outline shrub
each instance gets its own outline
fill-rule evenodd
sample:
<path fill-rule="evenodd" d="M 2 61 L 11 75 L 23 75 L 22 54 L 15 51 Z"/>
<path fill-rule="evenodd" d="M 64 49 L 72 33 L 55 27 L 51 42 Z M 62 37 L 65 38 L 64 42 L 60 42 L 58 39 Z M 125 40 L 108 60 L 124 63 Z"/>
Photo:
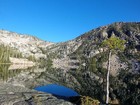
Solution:
<path fill-rule="evenodd" d="M 81 96 L 81 105 L 99 105 L 100 102 L 99 101 L 92 98 L 88 96 Z"/>

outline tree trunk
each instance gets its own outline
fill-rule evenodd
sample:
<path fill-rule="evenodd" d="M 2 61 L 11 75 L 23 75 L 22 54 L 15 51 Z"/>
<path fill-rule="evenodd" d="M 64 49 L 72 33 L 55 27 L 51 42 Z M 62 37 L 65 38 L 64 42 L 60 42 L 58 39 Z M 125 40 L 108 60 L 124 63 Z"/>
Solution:
<path fill-rule="evenodd" d="M 106 91 L 107 89 L 106 96 L 106 104 L 110 103 L 109 102 L 109 79 L 110 67 L 110 63 L 111 51 L 109 51 L 108 59 L 108 63 L 107 68 L 108 69 L 107 74 L 107 84 Z"/>

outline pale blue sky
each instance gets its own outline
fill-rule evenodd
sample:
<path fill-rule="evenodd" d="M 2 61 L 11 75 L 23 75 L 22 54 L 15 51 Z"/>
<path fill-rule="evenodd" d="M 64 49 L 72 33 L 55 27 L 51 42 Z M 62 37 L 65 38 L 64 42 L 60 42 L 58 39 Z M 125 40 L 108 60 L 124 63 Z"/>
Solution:
<path fill-rule="evenodd" d="M 90 30 L 96 28 L 100 26 L 109 24 L 115 22 L 136 22 L 140 21 L 140 0 L 0 0 L 0 29 L 3 29 L 20 33 L 33 35 L 43 40 L 54 42 L 58 42 L 65 41 L 72 39 Z"/>

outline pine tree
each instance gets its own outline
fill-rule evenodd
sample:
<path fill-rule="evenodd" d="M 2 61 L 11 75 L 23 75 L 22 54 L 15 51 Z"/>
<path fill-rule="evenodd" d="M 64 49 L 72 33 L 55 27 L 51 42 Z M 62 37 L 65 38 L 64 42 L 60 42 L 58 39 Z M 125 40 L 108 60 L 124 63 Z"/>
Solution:
<path fill-rule="evenodd" d="M 125 41 L 120 39 L 117 37 L 114 36 L 114 35 L 112 36 L 106 40 L 103 41 L 101 45 L 106 48 L 107 48 L 107 49 L 109 53 L 108 54 L 108 58 L 107 71 L 108 69 L 107 74 L 107 78 L 106 76 L 107 80 L 106 95 L 106 104 L 110 103 L 109 102 L 109 80 L 110 66 L 111 66 L 110 63 L 110 57 L 113 55 L 111 54 L 119 51 L 123 51 L 125 47 L 124 48 Z"/>

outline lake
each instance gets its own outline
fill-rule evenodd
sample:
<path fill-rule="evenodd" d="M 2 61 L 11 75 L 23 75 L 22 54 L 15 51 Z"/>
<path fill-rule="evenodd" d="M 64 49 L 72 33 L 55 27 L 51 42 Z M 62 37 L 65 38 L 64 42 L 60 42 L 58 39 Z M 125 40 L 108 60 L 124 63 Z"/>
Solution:
<path fill-rule="evenodd" d="M 70 97 L 79 96 L 79 94 L 73 90 L 64 86 L 59 85 L 55 84 L 48 84 L 50 85 L 40 86 L 35 88 L 35 90 L 36 90 L 48 93 L 52 94 L 56 96 L 65 97 Z"/>
<path fill-rule="evenodd" d="M 21 68 L 20 64 L 18 67 L 16 64 L 16 67 L 12 65 L 0 65 L 0 83 L 4 83 L 6 82 L 17 85 L 23 85 L 23 84 L 31 89 L 33 89 L 44 92 L 49 93 L 53 95 L 59 97 L 57 98 L 61 98 L 65 99 L 66 97 L 70 97 L 79 96 L 79 94 L 75 91 L 74 90 L 76 89 L 72 89 L 65 87 L 66 86 L 69 84 L 72 84 L 74 87 L 73 80 L 72 76 L 66 73 L 62 70 L 59 70 L 59 72 L 56 70 L 44 68 L 35 67 L 31 68 Z M 51 84 L 47 85 L 44 85 L 49 83 L 48 82 Z M 46 82 L 44 83 L 44 80 L 48 81 Z M 66 85 L 65 86 L 61 86 L 64 85 Z M 40 81 L 43 80 L 42 82 Z M 62 85 L 57 85 L 60 84 Z M 39 79 L 39 83 L 38 81 Z M 39 87 L 36 87 L 37 86 Z"/>

